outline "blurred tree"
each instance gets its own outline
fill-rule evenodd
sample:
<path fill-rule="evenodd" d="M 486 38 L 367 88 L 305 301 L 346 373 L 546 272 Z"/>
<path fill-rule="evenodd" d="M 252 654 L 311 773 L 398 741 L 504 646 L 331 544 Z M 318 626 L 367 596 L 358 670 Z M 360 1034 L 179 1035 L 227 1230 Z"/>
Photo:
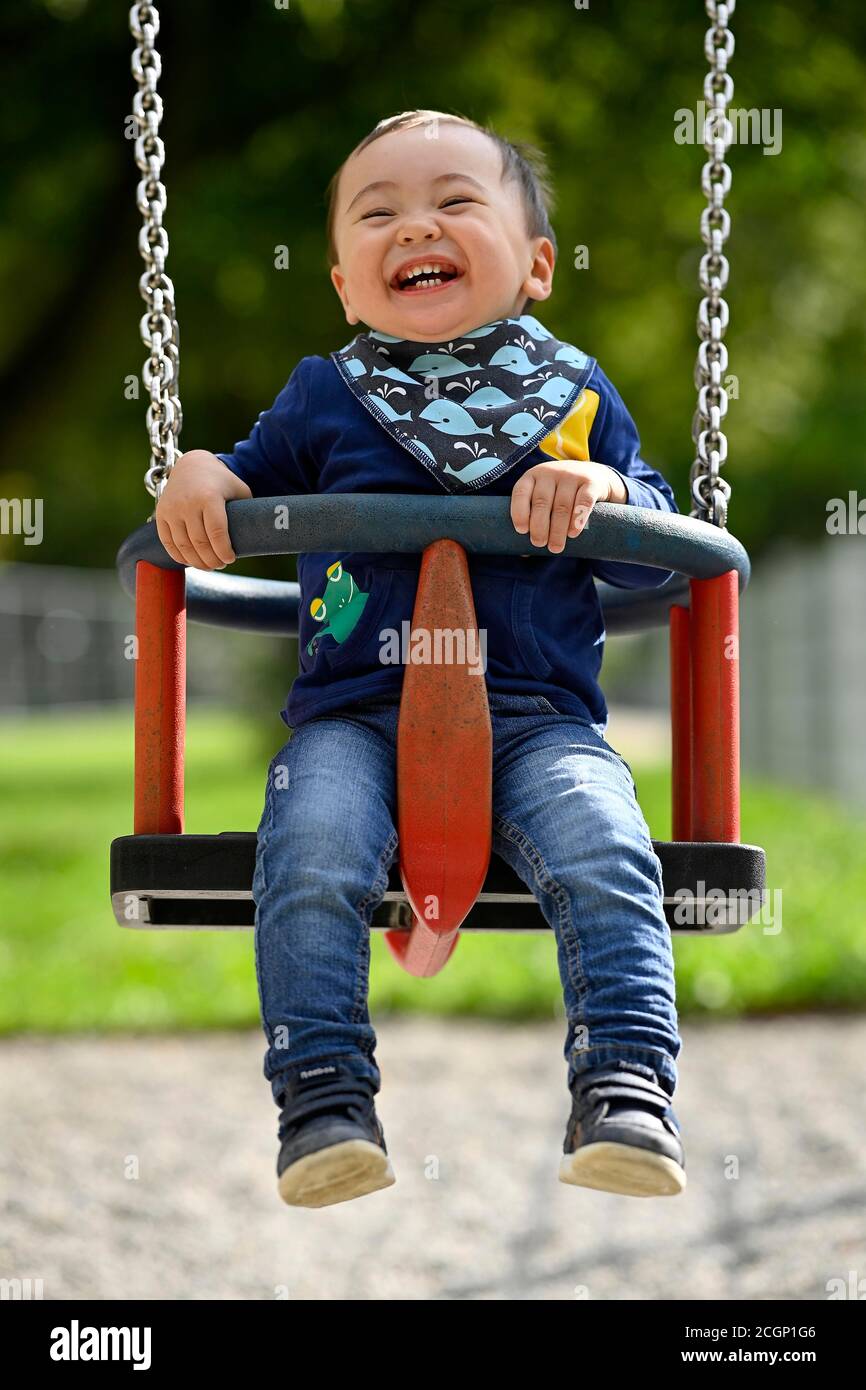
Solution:
<path fill-rule="evenodd" d="M 700 0 L 576 7 L 568 0 L 440 0 L 433 10 L 388 0 L 294 0 L 288 8 L 262 0 L 248 8 L 188 0 L 161 8 L 170 274 L 176 286 L 182 343 L 183 447 L 226 448 L 245 435 L 305 353 L 326 354 L 351 336 L 326 273 L 323 191 L 335 167 L 381 116 L 417 105 L 458 111 L 544 146 L 554 171 L 560 258 L 553 297 L 540 313 L 557 332 L 595 355 L 616 382 L 640 427 L 645 455 L 669 477 L 687 511 L 699 240 L 701 146 L 675 143 L 676 112 L 702 97 L 706 17 Z M 132 101 L 126 9 L 85 0 L 5 0 L 0 28 L 6 52 L 0 231 L 0 290 L 7 308 L 0 331 L 3 430 L 0 495 L 44 498 L 46 539 L 38 549 L 0 535 L 1 558 L 111 566 L 120 540 L 153 510 L 142 483 L 147 460 L 143 402 L 125 399 L 124 379 L 141 372 L 137 172 L 123 129 Z M 862 254 L 866 172 L 866 13 L 858 1 L 770 3 L 735 11 L 734 106 L 782 112 L 782 146 L 774 155 L 751 143 L 733 147 L 730 353 L 740 392 L 728 416 L 733 529 L 756 554 L 782 531 L 806 539 L 824 534 L 826 500 L 864 483 L 863 343 L 866 299 Z M 575 270 L 572 247 L 588 246 L 589 268 Z M 290 250 L 290 269 L 274 268 L 279 244 Z"/>

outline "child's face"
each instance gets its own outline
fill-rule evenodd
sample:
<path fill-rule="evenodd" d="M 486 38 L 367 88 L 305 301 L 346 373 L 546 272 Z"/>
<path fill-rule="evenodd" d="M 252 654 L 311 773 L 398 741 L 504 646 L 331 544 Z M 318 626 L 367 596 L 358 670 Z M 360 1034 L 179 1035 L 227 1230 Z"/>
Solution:
<path fill-rule="evenodd" d="M 439 121 L 435 138 L 428 138 L 432 127 L 421 126 L 395 131 L 376 140 L 348 162 L 340 177 L 334 231 L 339 260 L 330 273 L 351 325 L 361 322 L 380 332 L 417 341 L 445 342 L 485 323 L 519 314 L 525 299 L 544 300 L 550 295 L 555 253 L 549 238 L 528 236 L 518 185 L 512 180 L 502 183 L 500 151 L 487 137 L 471 128 Z M 438 286 L 400 289 L 396 277 L 408 267 L 439 264 L 445 273 Z"/>

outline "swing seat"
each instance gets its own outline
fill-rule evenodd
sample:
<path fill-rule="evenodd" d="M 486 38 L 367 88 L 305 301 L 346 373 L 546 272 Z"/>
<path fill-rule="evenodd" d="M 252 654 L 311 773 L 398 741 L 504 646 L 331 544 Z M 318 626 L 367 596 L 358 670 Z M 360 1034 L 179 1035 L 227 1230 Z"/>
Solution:
<path fill-rule="evenodd" d="M 652 841 L 663 871 L 665 913 L 671 931 L 713 935 L 733 931 L 758 914 L 765 902 L 764 850 L 739 843 L 738 675 L 729 640 L 736 631 L 738 593 L 748 583 L 749 560 L 740 542 L 718 527 L 677 515 L 599 502 L 582 534 L 566 543 L 564 554 L 649 565 L 675 571 L 672 579 L 655 590 L 624 590 L 598 583 L 607 631 L 634 631 L 671 621 L 674 833 L 672 841 Z M 117 554 L 121 583 L 136 603 L 139 656 L 136 671 L 136 833 L 116 838 L 111 845 L 111 898 L 118 925 L 153 929 L 232 929 L 254 925 L 253 881 L 256 833 L 183 834 L 182 752 L 185 693 L 184 650 L 185 618 L 287 636 L 298 636 L 299 585 L 182 568 L 167 555 L 151 520 L 128 537 Z M 530 888 L 491 848 L 489 715 L 483 679 L 471 685 L 459 668 L 433 664 L 406 666 L 398 732 L 399 861 L 391 866 L 386 894 L 371 918 L 372 929 L 383 929 L 392 953 L 414 975 L 433 975 L 447 962 L 462 931 L 524 932 L 550 929 Z M 360 494 L 329 494 L 233 501 L 226 508 L 235 555 L 354 551 L 422 553 L 414 626 L 467 626 L 475 620 L 465 553 L 538 554 L 527 538 L 513 530 L 508 497 L 442 498 Z M 435 722 L 437 712 L 450 711 L 446 738 Z M 432 897 L 439 913 L 430 920 L 424 905 Z M 273 525 L 277 509 L 288 521 L 282 529 Z"/>
<path fill-rule="evenodd" d="M 111 898 L 116 921 L 122 927 L 147 930 L 243 929 L 253 927 L 255 907 L 251 890 L 256 854 L 256 833 L 248 831 L 209 835 L 183 834 L 124 835 L 111 844 Z M 735 931 L 760 911 L 764 888 L 764 852 L 753 845 L 652 841 L 663 869 L 665 915 L 672 933 L 711 935 Z M 461 925 L 459 931 L 521 933 L 550 930 L 531 889 L 494 850 L 479 896 Z M 371 920 L 371 929 L 410 935 L 414 916 L 396 862 L 389 869 L 388 887 Z"/>

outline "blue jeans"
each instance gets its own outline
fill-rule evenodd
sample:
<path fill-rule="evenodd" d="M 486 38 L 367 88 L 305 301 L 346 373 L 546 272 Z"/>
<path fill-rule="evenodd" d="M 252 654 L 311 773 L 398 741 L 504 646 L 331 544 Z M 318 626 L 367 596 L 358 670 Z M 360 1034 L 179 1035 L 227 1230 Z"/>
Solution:
<path fill-rule="evenodd" d="M 653 1071 L 672 1097 L 678 1079 L 675 1063 L 679 1050 L 671 937 L 663 911 L 661 873 L 628 764 L 607 744 L 600 727 L 557 712 L 544 697 L 489 695 L 493 738 L 493 847 L 531 888 L 555 936 L 567 1021 L 565 1048 L 569 1083 L 585 1070 L 621 1060 L 639 1072 Z M 258 840 L 254 881 L 256 966 L 262 1019 L 268 1043 L 264 1071 L 279 1106 L 287 1070 L 311 1060 L 336 1057 L 380 1087 L 381 1078 L 373 1055 L 376 1041 L 367 1006 L 371 916 L 387 888 L 388 870 L 397 855 L 395 764 L 399 701 L 369 700 L 300 724 L 271 762 Z"/>

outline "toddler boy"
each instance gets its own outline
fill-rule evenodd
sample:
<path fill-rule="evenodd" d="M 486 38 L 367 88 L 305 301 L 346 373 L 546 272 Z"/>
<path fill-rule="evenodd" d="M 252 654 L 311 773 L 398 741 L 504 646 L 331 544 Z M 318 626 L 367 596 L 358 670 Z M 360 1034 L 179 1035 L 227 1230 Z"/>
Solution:
<path fill-rule="evenodd" d="M 178 562 L 209 570 L 233 562 L 224 503 L 236 498 L 322 492 L 427 493 L 510 495 L 512 523 L 540 552 L 527 557 L 468 555 L 493 728 L 493 847 L 529 885 L 555 935 L 568 1025 L 565 1049 L 572 1103 L 559 1176 L 563 1182 L 633 1195 L 674 1195 L 685 1186 L 684 1158 L 672 1101 L 679 1049 L 672 952 L 663 906 L 661 873 L 628 765 L 604 738 L 608 711 L 598 684 L 605 630 L 594 577 L 625 588 L 658 586 L 670 576 L 657 568 L 561 556 L 567 538 L 578 536 L 599 500 L 676 511 L 669 484 L 640 458 L 639 438 L 624 403 L 593 357 L 552 335 L 528 310 L 551 295 L 556 250 L 543 158 L 458 115 L 418 110 L 383 120 L 354 150 L 331 181 L 328 231 L 332 281 L 350 325 L 368 325 L 340 352 L 303 358 L 278 397 L 231 454 L 190 450 L 175 465 L 156 509 L 157 533 Z M 281 715 L 293 735 L 272 761 L 258 834 L 255 879 L 257 976 L 266 1038 L 265 1073 L 280 1111 L 279 1192 L 290 1205 L 322 1206 L 387 1187 L 395 1179 L 373 1100 L 381 1083 L 367 1003 L 370 922 L 397 852 L 395 762 L 402 665 L 383 659 L 382 634 L 412 619 L 420 555 L 301 554 L 300 669 Z"/>

